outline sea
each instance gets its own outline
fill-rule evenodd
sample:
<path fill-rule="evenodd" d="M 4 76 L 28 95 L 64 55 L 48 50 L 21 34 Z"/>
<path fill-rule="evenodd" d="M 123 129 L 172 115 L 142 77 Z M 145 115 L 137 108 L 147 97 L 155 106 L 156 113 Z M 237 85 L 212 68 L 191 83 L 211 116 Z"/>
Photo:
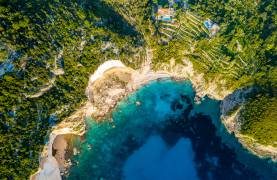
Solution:
<path fill-rule="evenodd" d="M 152 81 L 131 94 L 118 103 L 115 109 L 100 122 L 90 118 L 86 119 L 87 127 L 87 131 L 85 135 L 85 140 L 76 140 L 73 145 L 81 152 L 71 157 L 72 165 L 63 179 L 76 180 L 193 180 L 234 180 L 277 179 L 277 163 L 272 162 L 269 158 L 260 158 L 254 155 L 242 146 L 234 136 L 233 134 L 228 133 L 220 119 L 220 101 L 206 97 L 202 98 L 200 102 L 195 103 L 195 98 L 196 94 L 190 81 L 176 81 L 169 78 L 165 79 Z"/>

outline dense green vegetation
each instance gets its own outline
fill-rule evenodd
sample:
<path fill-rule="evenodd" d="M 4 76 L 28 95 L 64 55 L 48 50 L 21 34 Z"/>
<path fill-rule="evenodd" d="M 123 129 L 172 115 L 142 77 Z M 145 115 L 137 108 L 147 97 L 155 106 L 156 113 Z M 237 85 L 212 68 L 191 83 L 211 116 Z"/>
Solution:
<path fill-rule="evenodd" d="M 142 42 L 139 33 L 108 5 L 103 2 L 97 1 L 24 1 L 0 1 L 0 28 L 1 62 L 13 57 L 14 71 L 5 74 L 0 80 L 0 158 L 0 179 L 18 179 L 27 178 L 38 166 L 38 155 L 45 142 L 46 135 L 52 125 L 67 116 L 86 100 L 84 92 L 89 76 L 99 64 L 109 59 L 121 59 L 125 63 L 133 67 L 137 66 L 135 55 L 140 56 Z M 48 87 L 47 91 L 39 95 L 40 90 Z M 58 75 L 57 70 L 64 72 Z"/>
<path fill-rule="evenodd" d="M 277 101 L 277 97 L 273 97 L 263 96 L 260 95 L 248 101 L 245 105 L 241 115 L 242 127 L 242 133 L 248 135 L 256 140 L 260 143 L 262 144 L 271 145 L 275 147 L 277 147 L 277 138 L 276 134 L 277 130 L 276 121 L 277 113 L 276 109 Z"/>
<path fill-rule="evenodd" d="M 259 89 L 244 106 L 241 114 L 242 124 L 242 133 L 254 138 L 263 144 L 276 146 L 277 140 L 277 120 L 276 111 L 277 103 L 276 99 L 277 79 L 277 70 L 276 65 L 277 61 L 277 48 L 276 44 L 277 34 L 277 21 L 276 2 L 272 1 L 218 1 L 214 0 L 204 1 L 198 1 L 190 0 L 191 4 L 194 11 L 198 13 L 200 16 L 210 18 L 221 25 L 221 30 L 219 34 L 215 39 L 221 44 L 220 48 L 228 58 L 230 63 L 238 58 L 245 62 L 246 66 L 240 65 L 238 75 L 233 78 L 229 79 L 229 83 L 236 89 L 245 86 L 251 85 Z"/>
<path fill-rule="evenodd" d="M 234 61 L 238 58 L 242 59 L 247 65 L 246 67 L 242 68 L 240 74 L 235 78 L 238 80 L 246 78 L 250 76 L 254 77 L 260 73 L 266 73 L 268 69 L 276 66 L 276 57 L 277 53 L 276 40 L 277 35 L 276 26 L 277 14 L 274 7 L 276 5 L 274 1 L 214 1 L 192 1 L 192 7 L 201 17 L 210 18 L 214 21 L 220 24 L 221 29 L 220 33 L 216 38 L 219 43 L 224 54 L 228 56 L 229 62 Z"/>
<path fill-rule="evenodd" d="M 175 54 L 179 54 L 178 58 L 184 58 L 184 56 L 193 62 L 199 71 L 205 73 L 207 80 L 216 76 L 221 76 L 226 82 L 226 86 L 233 90 L 244 86 L 253 84 L 254 80 L 262 74 L 266 74 L 268 70 L 276 66 L 276 22 L 277 15 L 274 9 L 274 1 L 261 1 L 257 2 L 247 1 L 219 1 L 190 1 L 191 12 L 181 9 L 177 10 L 177 24 L 173 25 L 166 23 L 160 24 L 158 30 L 164 38 L 165 35 L 179 42 L 182 46 L 179 45 L 175 47 L 170 43 L 166 46 L 160 46 L 155 48 L 159 50 L 161 47 L 165 53 L 175 50 Z M 209 38 L 209 33 L 202 23 L 208 18 L 220 25 L 220 30 L 215 37 Z M 170 61 L 166 58 L 156 58 L 155 63 L 165 62 Z"/>
<path fill-rule="evenodd" d="M 277 130 L 277 126 L 276 109 L 277 105 L 276 98 L 277 70 L 276 66 L 277 62 L 277 48 L 276 44 L 277 34 L 277 13 L 275 9 L 276 2 L 272 1 L 236 1 L 200 0 L 202 1 L 189 0 L 190 11 L 179 9 L 176 11 L 177 25 L 163 22 L 158 25 L 158 35 L 166 41 L 171 40 L 162 46 L 155 46 L 154 66 L 157 70 L 161 63 L 169 63 L 171 58 L 174 58 L 179 64 L 184 57 L 194 63 L 194 69 L 200 73 L 204 73 L 206 80 L 211 80 L 215 78 L 225 81 L 225 85 L 228 89 L 235 90 L 240 88 L 253 86 L 258 89 L 252 96 L 246 104 L 241 114 L 242 122 L 242 133 L 256 139 L 261 143 L 276 146 Z M 204 20 L 208 18 L 220 25 L 220 32 L 215 36 L 211 38 L 203 24 Z"/>
<path fill-rule="evenodd" d="M 268 71 L 266 75 L 261 76 L 260 79 L 256 80 L 255 85 L 256 90 L 249 99 L 244 105 L 240 115 L 240 119 L 242 126 L 242 131 L 241 129 L 242 134 L 248 135 L 256 140 L 260 143 L 277 147 L 277 134 L 276 136 L 277 128 L 277 109 L 276 111 L 277 103 L 277 68 L 272 69 Z"/>
<path fill-rule="evenodd" d="M 190 10 L 180 7 L 176 11 L 176 20 L 179 26 L 173 26 L 168 23 L 160 23 L 155 21 L 155 15 L 158 5 L 168 6 L 166 0 L 75 0 L 51 0 L 47 1 L 31 0 L 0 0 L 0 66 L 9 61 L 15 66 L 13 70 L 0 77 L 0 179 L 25 179 L 38 168 L 38 156 L 52 125 L 66 117 L 86 100 L 84 92 L 89 76 L 99 64 L 109 59 L 120 59 L 127 65 L 135 68 L 139 67 L 145 57 L 145 48 L 153 49 L 153 68 L 158 70 L 160 63 L 168 63 L 172 57 L 179 63 L 185 58 L 191 61 L 198 73 L 204 73 L 207 80 L 219 77 L 226 82 L 226 87 L 233 90 L 247 86 L 255 86 L 258 90 L 246 104 L 242 115 L 242 133 L 246 134 L 257 139 L 260 143 L 276 145 L 277 128 L 276 109 L 277 105 L 276 98 L 277 72 L 276 68 L 277 50 L 276 42 L 277 34 L 276 28 L 277 16 L 274 1 L 261 1 L 189 0 Z M 208 18 L 219 24 L 220 32 L 213 38 L 209 38 L 209 33 L 203 25 L 203 20 Z"/>

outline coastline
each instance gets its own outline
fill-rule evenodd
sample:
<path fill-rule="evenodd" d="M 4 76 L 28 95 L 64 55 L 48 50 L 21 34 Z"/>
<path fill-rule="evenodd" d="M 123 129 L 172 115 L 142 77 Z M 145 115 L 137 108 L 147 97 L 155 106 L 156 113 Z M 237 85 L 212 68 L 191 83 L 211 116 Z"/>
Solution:
<path fill-rule="evenodd" d="M 49 136 L 49 141 L 44 147 L 42 152 L 40 156 L 40 163 L 38 171 L 30 176 L 30 180 L 41 179 L 54 179 L 61 180 L 61 173 L 64 173 L 64 170 L 70 166 L 64 157 L 67 146 L 67 144 L 63 139 L 58 143 L 56 151 L 58 152 L 59 156 L 53 156 L 53 149 L 56 141 L 61 137 L 67 135 L 83 136 L 85 132 L 85 125 L 84 121 L 86 117 L 94 117 L 99 119 L 109 112 L 116 104 L 119 100 L 126 96 L 140 87 L 155 79 L 170 77 L 170 75 L 166 73 L 162 72 L 157 73 L 145 71 L 143 74 L 141 71 L 137 71 L 127 67 L 120 61 L 116 60 L 109 60 L 100 65 L 98 69 L 90 76 L 88 86 L 85 92 L 88 98 L 88 102 L 77 110 L 69 117 L 64 120 L 53 128 Z M 126 86 L 124 92 L 120 91 L 116 91 L 119 93 L 112 94 L 112 99 L 108 99 L 111 96 L 106 96 L 105 102 L 109 100 L 108 105 L 103 109 L 97 109 L 95 99 L 92 99 L 91 95 L 96 93 L 89 91 L 95 87 L 102 86 L 103 78 L 110 73 L 114 73 L 120 76 L 125 73 L 131 77 L 133 81 Z M 102 96 L 100 96 L 99 101 L 103 101 Z M 120 77 L 125 79 L 125 76 Z M 115 86 L 117 85 L 115 82 Z M 102 93 L 99 94 L 103 95 Z"/>
<path fill-rule="evenodd" d="M 270 158 L 273 162 L 277 162 L 277 148 L 269 145 L 263 145 L 259 143 L 253 138 L 250 137 L 246 135 L 241 134 L 238 129 L 239 124 L 238 120 L 239 118 L 239 114 L 242 108 L 240 106 L 240 108 L 230 115 L 228 116 L 223 116 L 221 117 L 221 121 L 227 130 L 229 134 L 232 134 L 233 133 L 236 138 L 242 145 L 245 148 L 253 154 L 261 158 Z"/>
<path fill-rule="evenodd" d="M 88 103 L 83 106 L 76 111 L 69 117 L 63 120 L 63 121 L 53 128 L 49 136 L 49 141 L 44 147 L 41 154 L 40 153 L 39 166 L 38 171 L 30 176 L 30 180 L 41 179 L 50 179 L 61 180 L 61 170 L 66 169 L 69 165 L 65 158 L 65 154 L 69 144 L 65 141 L 64 136 L 71 135 L 80 137 L 84 135 L 85 131 L 85 127 L 84 118 L 88 115 L 90 104 Z M 53 157 L 53 148 L 56 152 Z M 55 149 L 54 146 L 58 146 Z"/>
<path fill-rule="evenodd" d="M 69 117 L 64 120 L 53 129 L 50 135 L 48 144 L 44 148 L 40 160 L 40 166 L 38 171 L 29 178 L 32 179 L 61 179 L 61 172 L 71 165 L 64 163 L 66 161 L 64 156 L 66 147 L 65 145 L 59 145 L 57 151 L 60 152 L 62 161 L 58 161 L 57 157 L 53 156 L 52 150 L 55 141 L 58 137 L 70 134 L 81 136 L 85 134 L 85 126 L 84 119 L 87 117 L 93 117 L 99 120 L 111 111 L 121 99 L 125 97 L 132 92 L 151 81 L 163 78 L 171 78 L 183 80 L 188 79 L 192 82 L 193 87 L 196 92 L 196 97 L 201 98 L 207 95 L 213 99 L 222 100 L 230 94 L 233 93 L 227 90 L 218 90 L 218 86 L 213 82 L 205 82 L 203 78 L 204 74 L 197 74 L 193 69 L 192 63 L 187 60 L 183 60 L 184 65 L 175 65 L 175 61 L 170 63 L 170 68 L 165 68 L 158 71 L 152 71 L 150 66 L 151 64 L 151 53 L 147 53 L 150 58 L 146 58 L 147 60 L 141 69 L 135 70 L 125 66 L 120 60 L 109 60 L 100 65 L 96 71 L 90 76 L 88 85 L 85 92 L 88 98 L 88 102 Z M 252 152 L 251 147 L 247 146 L 241 138 L 237 137 L 240 142 L 248 149 Z M 229 126 L 225 126 L 229 133 L 231 133 Z M 62 139 L 60 144 L 67 144 Z M 224 120 L 222 119 L 223 124 L 225 125 Z"/>
<path fill-rule="evenodd" d="M 277 148 L 269 145 L 263 145 L 259 143 L 253 138 L 246 135 L 240 133 L 241 127 L 240 116 L 240 112 L 243 110 L 248 94 L 252 93 L 253 89 L 254 88 L 246 88 L 242 89 L 239 89 L 234 92 L 231 94 L 225 97 L 221 104 L 220 108 L 221 112 L 221 121 L 224 126 L 227 130 L 229 134 L 233 134 L 236 138 L 242 145 L 245 148 L 253 154 L 261 158 L 270 158 L 272 161 L 277 162 Z"/>

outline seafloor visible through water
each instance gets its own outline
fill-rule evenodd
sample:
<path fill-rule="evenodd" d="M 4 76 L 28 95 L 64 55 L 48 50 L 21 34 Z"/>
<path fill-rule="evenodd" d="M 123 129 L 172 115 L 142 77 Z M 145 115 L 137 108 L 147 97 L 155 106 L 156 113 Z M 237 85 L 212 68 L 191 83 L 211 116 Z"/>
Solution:
<path fill-rule="evenodd" d="M 268 159 L 261 159 L 253 155 L 243 148 L 232 135 L 228 134 L 226 130 L 222 125 L 220 121 L 219 107 L 220 102 L 205 97 L 200 104 L 194 104 L 195 93 L 189 81 L 184 81 L 178 82 L 167 79 L 166 80 L 154 81 L 143 87 L 120 102 L 115 110 L 109 115 L 103 123 L 97 123 L 91 119 L 87 119 L 88 129 L 85 142 L 76 142 L 76 146 L 80 149 L 80 153 L 72 158 L 73 164 L 69 171 L 68 176 L 63 178 L 78 180 L 94 179 L 111 180 L 123 179 L 130 180 L 174 180 L 217 179 L 223 180 L 232 179 L 273 179 L 277 177 L 277 165 Z"/>

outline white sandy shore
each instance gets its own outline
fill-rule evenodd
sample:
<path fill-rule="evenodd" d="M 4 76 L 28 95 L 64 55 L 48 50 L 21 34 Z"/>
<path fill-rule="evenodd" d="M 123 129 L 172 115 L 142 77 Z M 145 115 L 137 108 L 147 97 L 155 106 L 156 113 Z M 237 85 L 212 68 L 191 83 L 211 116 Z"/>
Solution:
<path fill-rule="evenodd" d="M 89 91 L 89 87 L 92 86 L 95 81 L 103 76 L 104 73 L 110 69 L 114 68 L 123 67 L 121 68 L 126 67 L 121 61 L 117 60 L 108 60 L 110 61 L 106 61 L 98 67 L 96 71 L 90 76 L 89 81 L 88 87 L 86 89 L 86 94 L 88 97 L 88 99 L 90 99 L 88 91 Z"/>
<path fill-rule="evenodd" d="M 111 60 L 107 61 L 100 65 L 94 73 L 94 74 L 91 75 L 89 79 L 89 83 L 92 84 L 98 79 L 102 77 L 105 72 L 106 71 L 112 68 L 119 67 L 126 67 L 121 61 L 117 60 Z"/>

